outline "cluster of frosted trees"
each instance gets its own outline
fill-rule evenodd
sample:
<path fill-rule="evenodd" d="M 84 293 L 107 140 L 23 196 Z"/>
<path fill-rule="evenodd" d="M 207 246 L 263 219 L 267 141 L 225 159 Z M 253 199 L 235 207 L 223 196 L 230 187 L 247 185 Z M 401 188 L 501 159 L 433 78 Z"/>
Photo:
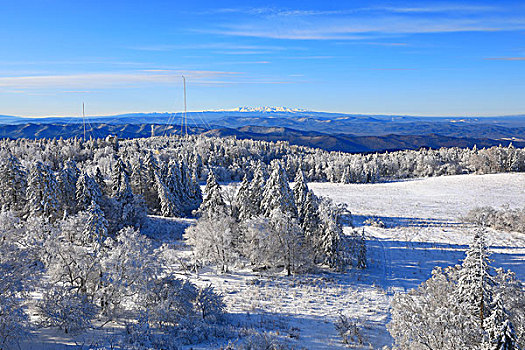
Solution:
<path fill-rule="evenodd" d="M 173 345 L 201 340 L 201 332 L 220 321 L 224 306 L 220 297 L 209 287 L 200 288 L 175 276 L 167 267 L 162 250 L 154 250 L 149 239 L 132 227 L 126 227 L 111 235 L 103 213 L 94 203 L 88 210 L 51 222 L 43 216 L 30 216 L 26 219 L 18 218 L 13 211 L 3 209 L 0 215 L 0 347 L 4 348 L 16 343 L 28 336 L 33 327 L 51 327 L 60 329 L 66 333 L 77 333 L 93 327 L 101 328 L 108 323 L 119 323 L 127 328 L 126 335 L 117 341 L 125 348 L 130 348 L 140 343 L 159 348 L 169 348 Z M 42 298 L 37 302 L 29 296 L 32 291 L 42 292 Z M 40 315 L 37 322 L 31 322 L 27 310 Z"/>
<path fill-rule="evenodd" d="M 202 136 L 192 136 L 182 139 L 175 136 L 122 141 L 94 139 L 84 142 L 80 139 L 38 140 L 0 140 L 0 150 L 9 150 L 12 154 L 31 165 L 39 161 L 56 170 L 67 160 L 73 160 L 88 167 L 98 166 L 106 177 L 111 171 L 116 154 L 130 167 L 139 166 L 134 160 L 138 154 L 143 154 L 149 150 L 154 150 L 156 159 L 160 162 L 161 169 L 173 159 L 183 160 L 190 169 L 189 180 L 195 175 L 198 181 L 205 181 L 209 169 L 212 169 L 218 181 L 241 181 L 246 174 L 251 179 L 254 170 L 253 164 L 261 162 L 267 165 L 274 159 L 280 160 L 289 177 L 293 178 L 298 170 L 302 170 L 307 180 L 349 183 L 361 183 L 378 182 L 391 179 L 476 173 L 521 172 L 525 171 L 525 150 L 511 146 L 505 147 L 501 146 L 481 149 L 444 148 L 433 150 L 426 149 L 368 154 L 352 154 L 340 152 L 329 152 L 319 149 L 290 145 L 286 142 L 271 142 L 248 140 L 238 140 L 234 138 L 210 138 Z"/>
<path fill-rule="evenodd" d="M 462 264 L 444 269 L 436 268 L 433 272 L 431 278 L 423 283 L 420 287 L 405 294 L 396 294 L 392 303 L 392 319 L 387 328 L 395 340 L 395 349 L 442 349 L 446 350 L 461 349 L 506 350 L 520 349 L 525 345 L 525 288 L 512 272 L 493 268 L 490 264 L 489 254 L 484 238 L 483 232 L 477 232 Z"/>
<path fill-rule="evenodd" d="M 519 232 L 521 233 L 525 233 L 525 207 L 520 209 L 517 208 L 513 209 L 509 208 L 498 210 L 491 207 L 478 207 L 469 211 L 465 218 L 466 220 L 482 226 L 491 227 L 498 230 Z"/>
<path fill-rule="evenodd" d="M 344 207 L 338 206 L 327 199 L 318 199 L 308 187 L 302 171 L 297 172 L 293 189 L 290 188 L 286 174 L 280 161 L 274 160 L 268 170 L 261 163 L 257 163 L 251 182 L 245 177 L 235 193 L 226 193 L 217 182 L 213 172 L 209 175 L 205 191 L 206 196 L 197 214 L 201 216 L 196 225 L 189 228 L 185 234 L 189 244 L 193 246 L 195 257 L 198 262 L 216 264 L 221 272 L 226 272 L 231 266 L 248 265 L 255 269 L 283 268 L 289 275 L 310 269 L 317 264 L 326 265 L 335 269 L 341 269 L 351 263 L 361 268 L 366 267 L 366 249 L 364 238 L 358 235 L 348 238 L 344 236 L 341 221 L 345 211 Z"/>
<path fill-rule="evenodd" d="M 132 157 L 111 148 L 108 153 L 111 157 L 109 171 L 103 173 L 100 168 L 105 168 L 104 158 L 99 162 L 64 160 L 57 154 L 32 162 L 21 160 L 11 152 L 4 151 L 0 160 L 0 188 L 2 192 L 0 218 L 0 349 L 13 344 L 28 336 L 32 327 L 55 327 L 67 333 L 79 332 L 92 327 L 102 327 L 109 323 L 119 323 L 127 327 L 126 336 L 119 340 L 122 347 L 129 348 L 139 343 L 161 348 L 201 340 L 207 329 L 222 317 L 224 303 L 211 287 L 198 287 L 175 276 L 175 271 L 169 270 L 162 251 L 153 249 L 150 240 L 139 232 L 145 221 L 146 212 L 168 216 L 183 215 L 199 207 L 202 200 L 198 183 L 183 159 L 160 162 L 149 152 L 135 152 Z M 42 298 L 37 302 L 29 295 L 33 291 L 41 292 Z M 32 322 L 28 316 L 28 310 L 39 315 L 38 322 Z"/>

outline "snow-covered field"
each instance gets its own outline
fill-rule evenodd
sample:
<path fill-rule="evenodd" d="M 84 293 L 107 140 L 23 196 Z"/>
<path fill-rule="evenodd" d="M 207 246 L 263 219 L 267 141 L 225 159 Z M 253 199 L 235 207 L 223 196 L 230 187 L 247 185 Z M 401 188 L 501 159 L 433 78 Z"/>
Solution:
<path fill-rule="evenodd" d="M 326 272 L 308 276 L 286 277 L 273 277 L 257 276 L 249 272 L 218 276 L 211 272 L 199 275 L 199 279 L 212 283 L 223 293 L 230 310 L 240 317 L 254 317 L 264 315 L 277 320 L 280 337 L 289 337 L 292 343 L 308 349 L 330 349 L 345 348 L 337 334 L 333 323 L 341 313 L 359 321 L 364 337 L 363 348 L 379 348 L 392 342 L 386 328 L 389 318 L 389 305 L 394 292 L 416 287 L 430 276 L 434 266 L 447 266 L 457 264 L 464 256 L 464 250 L 471 240 L 474 227 L 461 221 L 461 216 L 477 206 L 510 207 L 522 207 L 525 203 L 525 174 L 497 174 L 492 175 L 469 175 L 429 178 L 378 184 L 350 184 L 310 183 L 309 187 L 318 195 L 330 197 L 337 202 L 346 203 L 354 216 L 354 223 L 359 230 L 364 229 L 368 238 L 369 268 L 363 272 L 355 270 L 345 274 Z M 517 233 L 499 232 L 489 229 L 487 239 L 493 251 L 494 265 L 509 268 L 514 271 L 521 280 L 525 280 L 525 236 Z M 363 226 L 363 222 L 371 217 L 380 219 L 386 224 L 385 228 Z"/>
<path fill-rule="evenodd" d="M 418 179 L 407 181 L 376 184 L 348 184 L 312 183 L 308 185 L 317 195 L 330 197 L 337 202 L 346 203 L 353 215 L 356 229 L 365 230 L 369 257 L 367 270 L 351 270 L 345 273 L 322 271 L 306 275 L 288 277 L 283 275 L 278 276 L 245 270 L 219 275 L 210 267 L 196 274 L 189 272 L 185 275 L 198 285 L 212 284 L 224 297 L 231 322 L 239 326 L 268 331 L 268 337 L 277 339 L 298 348 L 313 349 L 346 349 L 333 324 L 341 313 L 357 321 L 363 336 L 363 344 L 354 348 L 376 349 L 392 343 L 386 328 L 389 318 L 389 305 L 394 293 L 415 287 L 428 278 L 435 266 L 455 265 L 464 255 L 464 250 L 470 242 L 474 227 L 461 221 L 461 217 L 474 207 L 489 205 L 495 207 L 522 207 L 525 203 L 525 174 L 498 174 L 494 175 L 468 175 Z M 494 265 L 512 269 L 521 281 L 525 280 L 525 235 L 488 230 L 487 240 L 493 251 Z M 39 347 L 44 349 L 61 348 L 78 348 L 79 342 L 69 342 L 70 346 L 65 346 L 66 339 L 52 339 L 53 334 L 40 336 L 48 345 Z M 378 218 L 386 224 L 385 228 L 363 225 L 367 218 Z M 220 348 L 226 342 L 217 342 L 190 348 Z M 188 248 L 180 243 L 181 250 L 188 254 Z M 184 227 L 192 220 L 180 220 Z"/>

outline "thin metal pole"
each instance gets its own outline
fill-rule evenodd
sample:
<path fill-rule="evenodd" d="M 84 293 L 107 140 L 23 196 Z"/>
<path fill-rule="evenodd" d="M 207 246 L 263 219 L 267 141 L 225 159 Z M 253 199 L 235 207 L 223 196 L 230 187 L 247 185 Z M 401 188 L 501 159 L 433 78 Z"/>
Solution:
<path fill-rule="evenodd" d="M 187 117 L 187 110 L 186 93 L 186 80 L 184 76 L 182 74 L 184 89 L 184 115 L 185 133 L 187 137 L 188 132 Z"/>
<path fill-rule="evenodd" d="M 82 104 L 82 108 L 83 124 L 83 128 L 84 138 L 84 142 L 86 139 L 86 131 L 85 114 L 85 110 L 84 101 Z"/>

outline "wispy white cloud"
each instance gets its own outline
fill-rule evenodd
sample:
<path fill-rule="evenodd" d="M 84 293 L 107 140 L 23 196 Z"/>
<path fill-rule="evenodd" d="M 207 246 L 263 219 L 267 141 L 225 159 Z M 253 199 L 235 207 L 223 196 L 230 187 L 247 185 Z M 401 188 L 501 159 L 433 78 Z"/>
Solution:
<path fill-rule="evenodd" d="M 0 77 L 0 90 L 4 92 L 9 91 L 16 91 L 20 93 L 34 93 L 40 91 L 50 91 L 62 93 L 82 93 L 100 89 L 136 87 L 151 84 L 167 84 L 180 83 L 182 73 L 192 85 L 223 85 L 246 84 L 286 84 L 297 83 L 293 80 L 283 80 L 275 77 L 265 76 L 251 76 L 240 72 L 220 71 L 180 71 L 165 69 L 151 69 L 126 73 L 96 73 L 63 75 Z M 261 65 L 270 62 L 261 61 Z"/>
<path fill-rule="evenodd" d="M 117 86 L 122 87 L 130 86 L 131 87 L 143 84 L 156 84 L 171 83 L 180 81 L 182 74 L 194 82 L 200 82 L 213 79 L 238 76 L 240 72 L 214 71 L 186 71 L 164 70 L 144 70 L 125 73 L 91 73 L 64 75 L 48 75 L 16 76 L 0 77 L 0 87 L 14 89 L 57 88 L 108 88 Z"/>
<path fill-rule="evenodd" d="M 483 58 L 486 60 L 492 60 L 509 61 L 525 61 L 525 57 L 490 57 L 488 58 Z"/>
<path fill-rule="evenodd" d="M 462 5 L 447 4 L 443 5 L 403 7 L 372 7 L 367 9 L 374 10 L 383 11 L 397 13 L 433 13 L 448 12 L 452 12 L 459 13 L 457 12 L 469 13 L 490 12 L 499 11 L 502 9 L 496 6 L 466 5 Z"/>
<path fill-rule="evenodd" d="M 211 31 L 217 34 L 231 36 L 269 38 L 276 39 L 309 40 L 367 40 L 381 38 L 391 35 L 424 34 L 439 33 L 507 31 L 525 29 L 525 19 L 508 19 L 504 20 L 492 19 L 472 19 L 468 18 L 458 19 L 447 19 L 423 18 L 409 19 L 398 16 L 396 17 L 387 17 L 371 19 L 359 19 L 343 20 L 337 19 L 326 21 L 278 24 L 267 21 L 251 24 L 225 26 L 225 28 Z"/>
<path fill-rule="evenodd" d="M 446 12 L 463 13 L 472 13 L 493 12 L 503 10 L 499 7 L 495 6 L 471 5 L 445 4 L 435 5 L 433 4 L 425 5 L 420 4 L 413 6 L 368 6 L 330 10 L 295 9 L 274 7 L 239 7 L 210 9 L 206 11 L 200 12 L 200 14 L 239 14 L 252 16 L 271 17 L 301 17 L 340 16 L 356 14 L 380 12 L 387 13 L 407 13 L 411 14 L 426 13 L 442 13 Z"/>
<path fill-rule="evenodd" d="M 263 8 L 221 9 L 226 13 L 234 14 L 234 20 L 224 21 L 214 28 L 195 29 L 195 31 L 205 32 L 228 36 L 299 40 L 370 40 L 402 35 L 440 33 L 468 32 L 509 31 L 525 30 L 525 17 L 524 8 L 516 7 L 516 9 L 508 7 L 444 4 L 446 5 L 390 7 L 365 7 L 330 11 Z M 287 17 L 285 20 L 276 17 Z"/>
<path fill-rule="evenodd" d="M 247 45 L 227 43 L 204 43 L 202 44 L 189 44 L 185 45 L 169 44 L 161 44 L 141 45 L 137 46 L 129 47 L 129 49 L 141 51 L 157 51 L 161 52 L 165 51 L 186 50 L 230 50 L 234 51 L 247 50 L 281 51 L 293 49 L 301 49 L 299 48 L 290 47 L 271 45 Z"/>

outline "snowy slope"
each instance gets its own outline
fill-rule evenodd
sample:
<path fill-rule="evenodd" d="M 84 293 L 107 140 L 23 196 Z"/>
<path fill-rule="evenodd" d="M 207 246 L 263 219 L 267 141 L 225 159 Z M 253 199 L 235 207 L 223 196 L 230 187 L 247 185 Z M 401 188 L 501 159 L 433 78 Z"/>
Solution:
<path fill-rule="evenodd" d="M 490 206 L 501 208 L 508 205 L 512 208 L 525 206 L 525 174 L 517 173 L 508 173 L 506 174 L 472 175 L 466 175 L 435 177 L 396 182 L 373 184 L 349 184 L 313 183 L 308 185 L 316 194 L 330 197 L 337 202 L 346 203 L 353 214 L 362 215 L 373 215 L 396 218 L 431 219 L 453 221 L 457 220 L 459 216 L 464 215 L 471 209 L 480 206 Z"/>
<path fill-rule="evenodd" d="M 286 339 L 290 329 L 297 329 L 297 338 L 293 343 L 308 349 L 338 349 L 345 348 L 338 337 L 333 324 L 340 313 L 359 320 L 364 337 L 364 344 L 360 348 L 379 348 L 392 342 L 386 328 L 389 318 L 389 305 L 394 293 L 416 287 L 430 276 L 434 266 L 447 266 L 457 264 L 464 256 L 464 250 L 470 242 L 474 226 L 461 222 L 460 217 L 476 206 L 482 205 L 520 207 L 525 204 L 525 174 L 497 174 L 492 175 L 468 175 L 417 179 L 408 181 L 376 184 L 353 184 L 309 183 L 310 188 L 318 195 L 327 196 L 338 202 L 347 203 L 354 216 L 357 229 L 364 229 L 368 238 L 369 268 L 363 272 L 351 271 L 345 274 L 325 272 L 317 275 L 274 278 L 246 271 L 240 274 L 217 276 L 210 272 L 200 276 L 208 283 L 214 284 L 224 295 L 230 310 L 239 315 L 271 314 L 285 326 L 281 333 Z M 525 280 L 525 236 L 517 233 L 508 233 L 489 230 L 488 241 L 493 251 L 494 265 L 512 269 L 521 280 Z M 363 221 L 371 217 L 379 217 L 387 224 L 386 228 L 363 226 Z M 250 283 L 255 278 L 258 284 Z"/>
<path fill-rule="evenodd" d="M 433 267 L 454 265 L 464 257 L 464 251 L 471 238 L 474 227 L 461 221 L 460 217 L 476 206 L 489 205 L 500 208 L 505 206 L 518 207 L 525 205 L 525 174 L 497 174 L 493 175 L 469 175 L 416 179 L 408 181 L 376 184 L 350 184 L 310 183 L 310 187 L 318 195 L 327 196 L 338 202 L 347 203 L 354 216 L 356 229 L 366 231 L 369 267 L 365 271 L 353 270 L 343 273 L 321 271 L 308 275 L 290 277 L 254 272 L 247 269 L 217 276 L 214 268 L 206 268 L 195 274 L 186 271 L 185 275 L 198 285 L 212 285 L 223 294 L 231 323 L 269 332 L 272 336 L 296 348 L 315 349 L 345 349 L 333 325 L 340 313 L 357 320 L 364 339 L 363 344 L 352 347 L 360 349 L 378 349 L 392 342 L 385 325 L 389 322 L 389 305 L 395 292 L 403 292 L 418 285 L 430 277 Z M 525 280 L 525 235 L 489 230 L 487 240 L 493 251 L 494 265 L 512 269 L 521 280 Z M 67 335 L 45 331 L 38 338 L 23 349 L 71 349 L 80 339 L 69 339 Z M 363 226 L 363 222 L 369 217 L 380 217 L 386 224 L 385 228 Z M 217 349 L 226 344 L 220 341 L 188 347 L 195 349 Z M 179 243 L 181 257 L 191 253 L 183 243 Z M 191 220 L 180 220 L 181 227 L 191 224 Z M 88 335 L 93 342 L 94 333 Z M 164 218 L 154 217 L 155 222 Z M 166 237 L 159 238 L 159 245 Z M 353 228 L 345 227 L 347 233 Z"/>

